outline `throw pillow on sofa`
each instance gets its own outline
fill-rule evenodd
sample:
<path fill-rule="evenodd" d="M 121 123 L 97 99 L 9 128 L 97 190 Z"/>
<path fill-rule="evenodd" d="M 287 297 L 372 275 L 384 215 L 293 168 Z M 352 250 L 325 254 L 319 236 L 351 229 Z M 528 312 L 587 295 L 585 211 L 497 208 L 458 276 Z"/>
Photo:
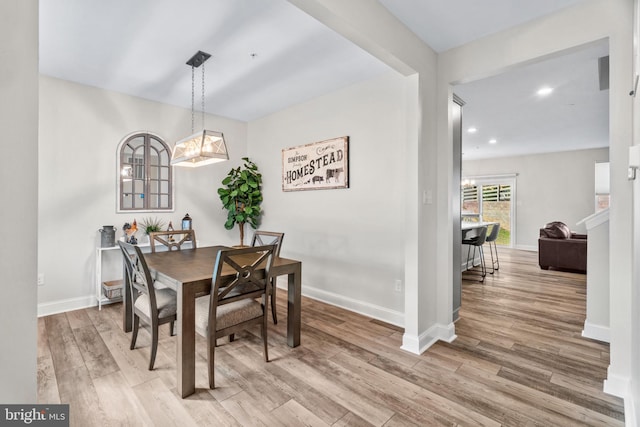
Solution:
<path fill-rule="evenodd" d="M 552 238 L 563 239 L 567 239 L 571 237 L 571 232 L 568 226 L 562 222 L 555 221 L 549 223 L 545 225 L 544 230 L 545 237 Z"/>

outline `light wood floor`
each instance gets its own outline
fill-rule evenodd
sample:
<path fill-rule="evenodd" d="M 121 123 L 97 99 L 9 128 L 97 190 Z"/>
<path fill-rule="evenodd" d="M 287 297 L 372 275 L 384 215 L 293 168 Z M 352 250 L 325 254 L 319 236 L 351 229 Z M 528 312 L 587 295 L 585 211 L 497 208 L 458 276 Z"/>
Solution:
<path fill-rule="evenodd" d="M 580 337 L 585 313 L 585 275 L 539 270 L 535 253 L 500 249 L 501 269 L 482 284 L 470 281 L 463 282 L 463 304 L 456 330 L 458 337 L 452 344 L 438 342 L 420 357 L 400 350 L 402 329 L 303 297 L 302 345 L 294 350 L 286 346 L 286 292 L 278 291 L 279 325 L 269 327 L 270 363 L 263 363 L 258 329 L 239 335 L 232 344 L 221 340 L 216 353 L 216 390 L 208 390 L 204 340 L 197 341 L 197 394 L 182 400 L 175 393 L 175 338 L 168 335 L 168 326 L 163 327 L 155 371 L 147 371 L 150 337 L 146 331 L 140 331 L 137 350 L 129 350 L 130 335 L 121 332 L 121 304 L 64 313 L 39 319 L 38 372 L 39 403 L 70 403 L 71 426 L 220 426 L 345 426 L 464 425 L 517 426 L 624 425 L 623 402 L 601 392 L 609 360 L 608 345 Z"/>

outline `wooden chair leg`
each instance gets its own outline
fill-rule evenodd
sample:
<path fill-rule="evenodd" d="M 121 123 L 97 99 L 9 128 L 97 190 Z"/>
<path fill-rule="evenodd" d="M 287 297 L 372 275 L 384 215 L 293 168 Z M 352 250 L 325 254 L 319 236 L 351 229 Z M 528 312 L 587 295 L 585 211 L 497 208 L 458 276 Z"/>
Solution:
<path fill-rule="evenodd" d="M 268 354 L 267 335 L 267 317 L 266 315 L 262 318 L 264 318 L 261 329 L 262 329 L 262 334 L 264 350 L 264 354 L 265 362 L 269 362 Z"/>
<path fill-rule="evenodd" d="M 235 333 L 234 335 L 233 333 L 229 335 L 229 342 L 233 342 L 235 338 Z"/>
<path fill-rule="evenodd" d="M 214 390 L 215 386 L 214 368 L 215 364 L 215 355 L 216 339 L 212 338 L 208 343 L 208 368 L 209 388 Z"/>
<path fill-rule="evenodd" d="M 271 307 L 272 315 L 274 325 L 275 324 L 277 324 L 276 303 L 276 284 L 274 279 L 272 282 Z"/>
<path fill-rule="evenodd" d="M 175 330 L 174 325 L 175 327 L 175 321 L 171 321 L 170 324 L 170 336 L 175 336 Z"/>
<path fill-rule="evenodd" d="M 151 351 L 149 369 L 149 370 L 153 370 L 154 365 L 157 352 L 158 340 L 158 325 L 155 325 L 150 327 L 152 336 Z"/>
<path fill-rule="evenodd" d="M 132 351 L 135 347 L 135 345 L 137 338 L 139 326 L 139 318 L 138 316 L 134 314 L 133 318 L 132 333 L 132 337 L 130 347 Z"/>

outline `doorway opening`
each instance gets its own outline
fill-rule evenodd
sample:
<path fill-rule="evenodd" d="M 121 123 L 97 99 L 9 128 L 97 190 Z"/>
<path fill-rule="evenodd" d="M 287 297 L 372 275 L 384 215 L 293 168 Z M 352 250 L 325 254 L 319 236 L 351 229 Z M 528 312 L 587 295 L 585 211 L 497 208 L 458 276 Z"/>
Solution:
<path fill-rule="evenodd" d="M 609 89 L 598 84 L 601 79 L 598 65 L 609 53 L 608 40 L 601 40 L 535 60 L 493 76 L 454 85 L 452 89 L 457 97 L 464 99 L 459 114 L 452 105 L 454 185 L 451 190 L 457 193 L 454 197 L 454 228 L 462 221 L 499 222 L 504 230 L 499 242 L 518 255 L 518 251 L 536 251 L 539 228 L 547 222 L 560 218 L 573 227 L 583 218 L 593 213 L 595 192 L 593 186 L 594 162 L 608 161 L 609 131 Z M 461 240 L 454 231 L 452 275 L 453 281 L 454 322 L 462 303 L 462 284 L 459 279 Z M 457 113 L 463 118 L 456 128 Z M 578 227 L 577 233 L 586 232 Z"/>

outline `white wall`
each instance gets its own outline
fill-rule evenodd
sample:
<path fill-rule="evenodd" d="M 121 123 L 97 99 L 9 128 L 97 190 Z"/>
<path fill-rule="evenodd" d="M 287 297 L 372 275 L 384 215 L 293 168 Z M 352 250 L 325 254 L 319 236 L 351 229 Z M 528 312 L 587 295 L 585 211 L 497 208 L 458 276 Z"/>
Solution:
<path fill-rule="evenodd" d="M 582 336 L 610 343 L 610 307 L 609 303 L 610 287 L 609 279 L 610 273 L 608 253 L 610 236 L 609 231 L 609 210 L 605 209 L 591 216 L 585 221 L 588 235 L 587 252 L 587 287 L 586 316 Z"/>
<path fill-rule="evenodd" d="M 632 364 L 631 387 L 631 394 L 634 400 L 632 404 L 626 405 L 627 413 L 631 412 L 634 419 L 638 419 L 638 414 L 640 411 L 640 363 L 637 362 L 640 360 L 640 263 L 634 263 L 631 303 L 631 309 L 633 314 L 630 320 L 631 328 L 631 359 L 636 362 Z M 640 179 L 636 178 L 633 184 L 633 257 L 637 260 L 640 253 Z M 633 99 L 633 139 L 632 143 L 635 145 L 640 145 L 640 96 L 636 95 Z M 640 39 L 640 1 L 634 0 L 634 36 L 636 41 Z M 640 45 L 636 42 L 633 49 L 634 65 L 636 74 L 640 69 Z"/>
<path fill-rule="evenodd" d="M 175 211 L 171 213 L 116 213 L 117 149 L 121 139 L 132 132 L 147 131 L 160 135 L 171 148 L 175 141 L 191 133 L 190 111 L 117 93 L 42 76 L 40 80 L 39 195 L 38 220 L 40 232 L 38 239 L 38 271 L 45 275 L 45 285 L 38 288 L 39 315 L 92 305 L 96 303 L 93 275 L 96 240 L 99 246 L 98 229 L 105 225 L 114 225 L 120 238 L 124 223 L 150 216 L 173 221 L 174 227 L 179 227 L 181 218 L 188 212 L 192 218 L 197 238 L 201 245 L 217 243 L 237 243 L 237 231 L 226 231 L 223 226 L 226 216 L 217 195 L 217 189 L 229 169 L 242 163 L 240 158 L 246 155 L 246 123 L 213 116 L 206 116 L 207 128 L 223 130 L 229 146 L 230 161 L 202 168 L 175 168 Z M 112 251 L 106 260 L 109 268 L 103 277 L 107 280 L 121 276 L 118 252 Z"/>
<path fill-rule="evenodd" d="M 632 313 L 639 309 L 632 304 L 631 272 L 633 263 L 631 239 L 632 221 L 632 192 L 627 177 L 628 148 L 632 141 L 632 98 L 628 95 L 633 79 L 632 67 L 633 27 L 633 1 L 590 0 L 512 29 L 495 34 L 439 55 L 439 160 L 441 164 L 450 163 L 452 155 L 450 119 L 448 109 L 451 99 L 451 85 L 493 75 L 509 68 L 586 44 L 608 38 L 610 51 L 610 80 L 609 103 L 611 186 L 610 247 L 611 361 L 605 386 L 607 392 L 627 397 L 626 402 L 632 401 L 631 391 L 632 349 L 633 340 L 629 326 L 633 320 Z M 452 205 L 443 204 L 440 208 L 440 228 L 439 241 L 445 241 L 450 234 L 446 225 L 450 222 Z M 450 287 L 452 263 L 451 250 L 443 250 L 443 257 L 438 264 L 448 266 L 441 273 L 442 288 Z M 451 189 L 452 174 L 444 167 L 438 174 L 443 185 L 438 189 L 446 190 L 444 183 Z"/>
<path fill-rule="evenodd" d="M 394 280 L 404 278 L 404 215 L 405 191 L 403 183 L 406 155 L 404 146 L 406 78 L 392 72 L 385 76 L 341 90 L 250 123 L 248 135 L 250 156 L 262 171 L 264 183 L 264 212 L 261 229 L 285 232 L 281 256 L 303 260 L 303 294 L 398 324 L 402 324 L 405 294 L 394 291 Z M 349 135 L 349 189 L 282 192 L 282 149 L 324 140 Z"/>
<path fill-rule="evenodd" d="M 472 176 L 516 173 L 516 200 L 511 202 L 516 203 L 516 236 L 514 244 L 517 248 L 537 250 L 537 242 L 540 228 L 550 221 L 563 221 L 575 232 L 586 233 L 585 225 L 576 225 L 577 222 L 594 213 L 594 178 L 596 161 L 608 161 L 608 149 L 591 149 L 585 150 L 479 160 L 462 161 L 463 176 Z"/>
<path fill-rule="evenodd" d="M 403 174 L 396 179 L 403 180 L 402 188 L 405 194 L 404 239 L 404 275 L 405 281 L 403 349 L 415 353 L 421 353 L 438 339 L 450 340 L 455 338 L 452 317 L 453 296 L 451 292 L 441 292 L 438 288 L 440 281 L 437 255 L 441 248 L 433 238 L 443 224 L 437 224 L 438 205 L 447 201 L 448 193 L 437 192 L 438 185 L 436 173 L 440 165 L 437 156 L 436 98 L 437 54 L 379 3 L 366 0 L 337 1 L 333 0 L 288 0 L 309 14 L 376 57 L 407 78 L 406 116 L 403 125 L 406 132 L 402 141 L 407 150 Z"/>
<path fill-rule="evenodd" d="M 38 87 L 38 2 L 34 0 L 11 0 L 0 2 L 0 133 L 2 140 L 3 155 L 0 159 L 0 197 L 3 201 L 0 218 L 3 225 L 0 234 L 4 246 L 0 262 L 0 282 L 2 286 L 2 296 L 0 300 L 0 316 L 2 349 L 0 353 L 0 400 L 3 404 L 36 403 L 36 380 L 37 338 L 36 297 L 37 193 L 38 155 L 37 151 Z"/>

